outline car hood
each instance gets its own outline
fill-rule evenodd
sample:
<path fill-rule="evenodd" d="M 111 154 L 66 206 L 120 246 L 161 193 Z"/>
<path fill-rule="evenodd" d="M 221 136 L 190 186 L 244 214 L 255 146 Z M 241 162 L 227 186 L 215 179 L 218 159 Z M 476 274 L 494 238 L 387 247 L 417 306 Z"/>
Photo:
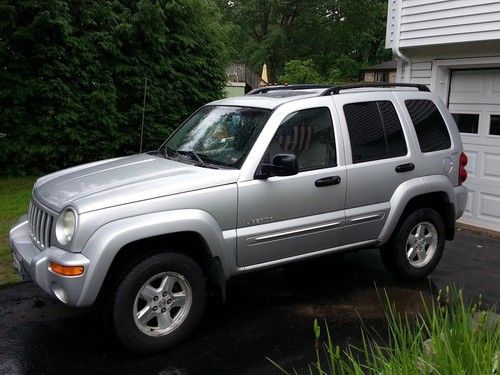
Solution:
<path fill-rule="evenodd" d="M 47 175 L 37 180 L 33 193 L 36 199 L 51 209 L 58 212 L 66 206 L 70 205 L 74 207 L 81 213 L 118 205 L 206 188 L 213 187 L 236 182 L 239 175 L 239 170 L 227 169 L 210 169 L 179 162 L 148 154 L 140 154 L 132 156 L 114 159 L 104 160 L 67 169 Z"/>

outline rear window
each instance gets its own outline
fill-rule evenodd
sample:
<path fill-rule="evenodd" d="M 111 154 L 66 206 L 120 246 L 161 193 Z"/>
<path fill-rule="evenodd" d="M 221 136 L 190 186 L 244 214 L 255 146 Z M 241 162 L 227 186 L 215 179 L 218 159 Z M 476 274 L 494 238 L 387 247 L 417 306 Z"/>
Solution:
<path fill-rule="evenodd" d="M 344 105 L 344 112 L 351 142 L 352 155 L 353 163 L 358 163 L 403 156 L 407 154 L 407 146 L 399 119 L 393 104 L 389 101 L 374 101 L 368 102 L 351 103 Z"/>
<path fill-rule="evenodd" d="M 421 151 L 425 153 L 430 152 L 448 149 L 451 147 L 451 142 L 448 130 L 441 114 L 435 104 L 429 100 L 406 100 L 405 103 L 415 128 Z"/>

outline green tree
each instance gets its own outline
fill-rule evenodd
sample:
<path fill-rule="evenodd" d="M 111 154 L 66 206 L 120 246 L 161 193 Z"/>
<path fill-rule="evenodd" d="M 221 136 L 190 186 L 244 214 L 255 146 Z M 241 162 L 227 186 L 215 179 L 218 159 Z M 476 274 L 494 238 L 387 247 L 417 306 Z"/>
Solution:
<path fill-rule="evenodd" d="M 291 60 L 285 63 L 284 72 L 279 78 L 279 82 L 288 84 L 305 83 L 319 83 L 323 80 L 316 68 L 312 59 L 307 59 L 303 60 Z"/>
<path fill-rule="evenodd" d="M 212 0 L 144 0 L 138 1 L 116 0 L 4 0 L 0 6 L 0 173 L 35 173 L 53 170 L 84 162 L 138 151 L 144 81 L 148 79 L 145 131 L 145 149 L 155 147 L 195 108 L 222 95 L 227 60 L 228 28 L 221 26 L 220 13 Z"/>
<path fill-rule="evenodd" d="M 286 61 L 312 59 L 324 81 L 328 81 L 332 69 L 337 69 L 340 77 L 353 77 L 353 73 L 343 63 L 346 57 L 357 62 L 357 66 L 377 63 L 390 57 L 390 53 L 384 49 L 387 0 L 239 0 L 217 0 L 223 12 L 225 19 L 232 27 L 231 42 L 233 51 L 232 58 L 250 65 L 255 71 L 260 71 L 263 63 L 268 64 L 272 81 L 276 80 L 283 73 Z"/>
<path fill-rule="evenodd" d="M 328 73 L 328 77 L 327 79 L 328 83 L 336 84 L 348 81 L 357 81 L 359 77 L 362 64 L 352 58 L 345 55 L 342 55 L 334 61 L 332 69 Z"/>

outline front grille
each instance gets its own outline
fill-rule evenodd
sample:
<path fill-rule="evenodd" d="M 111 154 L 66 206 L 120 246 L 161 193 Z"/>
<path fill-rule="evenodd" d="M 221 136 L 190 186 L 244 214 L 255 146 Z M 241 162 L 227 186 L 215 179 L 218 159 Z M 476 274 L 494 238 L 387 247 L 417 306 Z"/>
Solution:
<path fill-rule="evenodd" d="M 35 200 L 31 200 L 29 206 L 28 215 L 28 219 L 30 227 L 30 234 L 33 241 L 40 249 L 44 250 L 50 246 L 50 242 L 51 232 L 53 221 L 53 216 L 49 212 L 49 211 L 42 206 L 37 202 Z"/>

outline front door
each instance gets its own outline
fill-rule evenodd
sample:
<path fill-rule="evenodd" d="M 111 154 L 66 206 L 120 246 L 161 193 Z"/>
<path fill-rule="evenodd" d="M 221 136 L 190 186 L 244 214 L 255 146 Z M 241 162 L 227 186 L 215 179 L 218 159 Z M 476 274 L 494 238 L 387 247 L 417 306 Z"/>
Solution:
<path fill-rule="evenodd" d="M 275 176 L 264 180 L 256 179 L 239 183 L 237 262 L 239 267 L 246 267 L 300 256 L 308 253 L 336 247 L 340 242 L 344 220 L 344 208 L 346 192 L 346 174 L 344 165 L 339 165 L 339 148 L 335 138 L 336 134 L 332 120 L 332 106 L 326 106 L 293 111 L 284 117 L 262 158 L 262 162 L 269 163 L 276 154 L 295 154 L 299 163 L 299 171 L 297 175 L 282 177 Z"/>

